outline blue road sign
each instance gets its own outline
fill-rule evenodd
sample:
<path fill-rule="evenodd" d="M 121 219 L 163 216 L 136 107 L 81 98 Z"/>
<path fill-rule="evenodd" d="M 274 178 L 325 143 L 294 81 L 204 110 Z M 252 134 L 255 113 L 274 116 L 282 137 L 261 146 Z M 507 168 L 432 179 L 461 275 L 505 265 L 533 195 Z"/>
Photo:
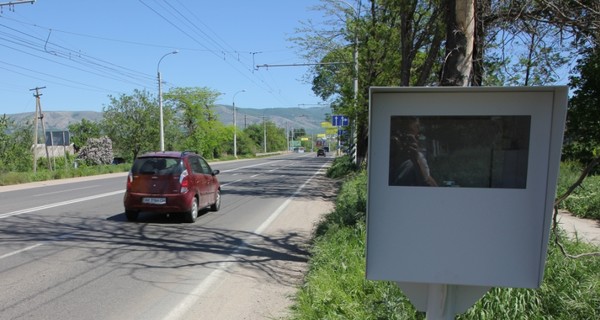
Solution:
<path fill-rule="evenodd" d="M 347 116 L 341 115 L 335 115 L 333 116 L 332 117 L 332 125 L 335 126 L 348 126 L 349 124 L 349 119 Z"/>

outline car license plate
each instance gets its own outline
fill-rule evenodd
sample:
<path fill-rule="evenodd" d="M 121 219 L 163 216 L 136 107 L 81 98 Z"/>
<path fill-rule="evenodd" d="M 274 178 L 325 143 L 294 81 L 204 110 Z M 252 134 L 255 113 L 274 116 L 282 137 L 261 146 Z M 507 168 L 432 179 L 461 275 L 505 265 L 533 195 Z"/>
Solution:
<path fill-rule="evenodd" d="M 166 198 L 160 198 L 146 197 L 142 199 L 142 203 L 146 204 L 150 204 L 161 205 L 166 204 Z"/>

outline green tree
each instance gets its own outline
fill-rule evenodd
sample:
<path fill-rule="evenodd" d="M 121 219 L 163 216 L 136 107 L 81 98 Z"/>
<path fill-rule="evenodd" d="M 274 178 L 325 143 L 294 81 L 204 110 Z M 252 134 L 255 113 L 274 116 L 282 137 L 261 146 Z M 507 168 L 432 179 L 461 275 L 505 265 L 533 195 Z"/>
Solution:
<path fill-rule="evenodd" d="M 89 121 L 84 118 L 78 123 L 73 123 L 68 126 L 68 129 L 71 135 L 70 140 L 77 148 L 81 148 L 85 145 L 89 138 L 99 138 L 101 135 L 101 127 L 100 123 Z"/>
<path fill-rule="evenodd" d="M 332 17 L 326 24 L 326 30 L 320 29 L 306 21 L 297 31 L 298 36 L 291 39 L 302 51 L 306 60 L 322 63 L 313 68 L 313 91 L 324 100 L 334 99 L 332 106 L 335 114 L 343 114 L 351 119 L 357 135 L 357 155 L 359 162 L 366 156 L 367 147 L 368 103 L 369 87 L 374 86 L 407 85 L 431 85 L 435 80 L 436 67 L 439 63 L 444 32 L 442 21 L 441 8 L 438 1 L 404 1 L 374 0 L 365 5 L 359 1 L 352 7 L 351 2 L 332 0 L 323 0 L 323 4 L 315 8 Z M 359 75 L 355 74 L 353 55 L 357 45 Z M 353 78 L 358 77 L 358 89 L 355 93 Z"/>
<path fill-rule="evenodd" d="M 114 154 L 129 155 L 134 159 L 142 152 L 159 149 L 159 113 L 157 101 L 146 91 L 142 91 L 135 89 L 132 95 L 127 95 L 123 94 L 118 97 L 109 96 L 110 104 L 103 108 L 103 116 L 102 127 L 107 136 L 112 140 L 113 144 Z M 164 123 L 170 123 L 171 116 L 171 112 L 165 112 L 165 119 Z"/>
<path fill-rule="evenodd" d="M 10 172 L 14 171 L 19 172 L 29 171 L 33 165 L 33 155 L 31 151 L 31 148 L 33 140 L 33 129 L 31 124 L 27 123 L 23 125 L 18 125 L 4 114 L 0 119 L 0 172 Z"/>
<path fill-rule="evenodd" d="M 277 127 L 275 123 L 271 121 L 267 121 L 265 124 L 267 137 L 267 152 L 283 151 L 287 149 L 287 145 L 286 132 L 285 128 L 281 128 Z"/>
<path fill-rule="evenodd" d="M 302 137 L 306 136 L 306 130 L 303 128 L 293 128 L 292 133 L 292 137 L 291 135 L 292 140 L 299 140 L 300 137 Z"/>
<path fill-rule="evenodd" d="M 180 129 L 178 141 L 175 146 L 183 150 L 194 150 L 209 158 L 216 157 L 223 148 L 221 139 L 223 126 L 219 121 L 214 109 L 215 102 L 221 93 L 207 88 L 187 87 L 185 88 L 174 88 L 164 95 L 165 103 L 171 105 L 177 115 L 176 119 Z"/>
<path fill-rule="evenodd" d="M 259 152 L 262 152 L 259 144 L 248 135 L 248 128 L 241 131 L 239 129 L 237 132 L 237 150 L 238 154 L 243 155 L 253 155 Z M 233 154 L 233 145 L 230 153 Z M 233 132 L 233 127 L 231 127 L 231 135 Z"/>
<path fill-rule="evenodd" d="M 264 143 L 266 138 L 266 152 L 282 151 L 287 149 L 286 133 L 284 128 L 277 127 L 275 123 L 271 121 L 264 122 L 250 125 L 244 129 L 244 133 L 249 139 L 253 141 L 256 146 L 260 146 L 258 152 L 265 152 L 265 147 Z"/>
<path fill-rule="evenodd" d="M 585 164 L 589 162 L 600 155 L 600 53 L 597 48 L 596 50 L 589 50 L 585 56 L 580 60 L 577 69 L 580 75 L 571 78 L 571 85 L 574 89 L 574 93 L 569 102 L 567 122 L 567 130 L 565 136 L 565 142 L 564 153 L 567 158 L 576 160 Z"/>

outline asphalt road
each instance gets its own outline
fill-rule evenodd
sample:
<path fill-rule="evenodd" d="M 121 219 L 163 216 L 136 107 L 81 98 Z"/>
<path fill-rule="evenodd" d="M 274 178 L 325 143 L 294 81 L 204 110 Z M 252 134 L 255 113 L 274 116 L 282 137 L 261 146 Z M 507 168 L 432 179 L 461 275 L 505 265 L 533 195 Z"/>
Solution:
<path fill-rule="evenodd" d="M 295 202 L 296 211 L 309 208 L 313 202 L 323 200 L 324 185 L 318 182 L 331 158 L 316 158 L 314 153 L 283 155 L 264 159 L 216 163 L 210 164 L 221 171 L 220 177 L 223 199 L 220 212 L 202 212 L 195 224 L 184 223 L 177 215 L 141 214 L 138 222 L 127 222 L 123 212 L 122 200 L 125 184 L 125 174 L 109 175 L 99 179 L 76 179 L 58 183 L 40 183 L 12 188 L 0 187 L 0 304 L 0 319 L 206 319 L 218 317 L 218 309 L 212 315 L 192 313 L 198 305 L 219 303 L 219 309 L 239 308 L 239 300 L 231 298 L 236 287 L 231 281 L 240 265 L 249 265 L 273 278 L 273 261 L 292 263 L 306 260 L 307 252 L 297 241 L 300 226 L 291 223 L 303 215 L 289 215 Z M 306 240 L 306 228 L 310 221 L 302 221 L 302 238 Z M 275 223 L 278 228 L 275 236 L 272 229 Z M 231 289 L 223 290 L 228 282 Z"/>

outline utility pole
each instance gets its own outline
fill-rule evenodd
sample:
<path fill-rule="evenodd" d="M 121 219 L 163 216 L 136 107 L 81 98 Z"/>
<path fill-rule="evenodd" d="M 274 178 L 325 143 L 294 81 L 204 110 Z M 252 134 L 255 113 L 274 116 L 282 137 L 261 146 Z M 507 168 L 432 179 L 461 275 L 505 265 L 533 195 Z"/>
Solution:
<path fill-rule="evenodd" d="M 36 97 L 36 108 L 34 122 L 35 123 L 34 128 L 33 161 L 33 170 L 35 174 L 37 170 L 37 156 L 38 134 L 38 120 L 41 121 L 42 131 L 44 135 L 43 139 L 45 140 L 45 124 L 43 120 L 43 114 L 41 109 L 41 105 L 40 98 L 42 94 L 38 91 L 46 88 L 45 86 L 43 87 L 37 87 L 29 90 L 31 91 L 35 91 L 34 97 Z M 47 158 L 48 168 L 52 172 L 52 168 L 49 157 L 49 151 L 47 145 L 44 140 L 45 149 Z"/>
<path fill-rule="evenodd" d="M 267 147 L 266 130 L 266 124 L 265 117 L 263 114 L 263 135 L 264 153 L 268 152 L 267 151 Z"/>

